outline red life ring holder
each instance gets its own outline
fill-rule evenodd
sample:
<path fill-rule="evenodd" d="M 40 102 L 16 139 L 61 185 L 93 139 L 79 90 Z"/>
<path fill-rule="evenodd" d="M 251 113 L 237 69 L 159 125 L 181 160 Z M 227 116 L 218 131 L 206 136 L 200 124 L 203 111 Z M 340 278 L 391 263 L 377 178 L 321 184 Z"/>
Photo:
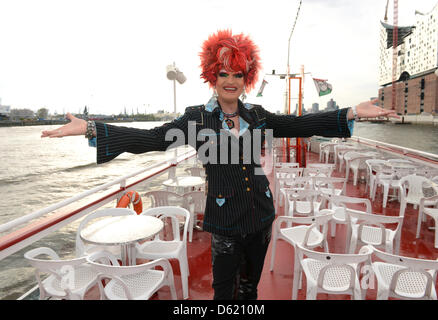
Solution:
<path fill-rule="evenodd" d="M 133 207 L 137 214 L 139 214 L 143 211 L 142 206 L 142 201 L 140 195 L 135 191 L 131 190 L 131 191 L 126 192 L 122 197 L 117 204 L 116 208 L 124 208 L 128 207 L 129 204 L 132 203 Z"/>

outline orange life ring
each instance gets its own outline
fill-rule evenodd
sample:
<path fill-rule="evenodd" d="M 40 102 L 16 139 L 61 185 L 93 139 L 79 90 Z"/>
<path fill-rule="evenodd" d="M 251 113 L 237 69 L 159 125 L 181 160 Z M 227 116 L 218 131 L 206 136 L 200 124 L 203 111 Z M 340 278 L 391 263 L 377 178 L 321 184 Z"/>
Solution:
<path fill-rule="evenodd" d="M 140 195 L 135 191 L 131 190 L 131 191 L 126 192 L 122 197 L 117 204 L 116 208 L 126 208 L 131 202 L 133 205 L 133 207 L 137 214 L 139 214 L 143 211 L 142 208 L 142 201 Z"/>

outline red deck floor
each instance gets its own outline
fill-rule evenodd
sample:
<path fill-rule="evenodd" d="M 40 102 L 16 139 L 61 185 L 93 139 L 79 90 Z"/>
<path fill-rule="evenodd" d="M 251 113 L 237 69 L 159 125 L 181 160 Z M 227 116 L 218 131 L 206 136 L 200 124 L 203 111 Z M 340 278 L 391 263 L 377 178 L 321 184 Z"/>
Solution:
<path fill-rule="evenodd" d="M 264 267 L 258 289 L 260 300 L 290 300 L 292 292 L 293 270 L 293 247 L 280 239 L 277 244 L 277 249 L 273 273 L 269 271 L 269 266 L 272 247 L 272 241 L 269 247 L 265 261 Z M 213 299 L 210 244 L 210 234 L 205 232 L 195 230 L 193 234 L 193 241 L 188 243 L 188 255 L 190 275 L 189 280 L 189 300 L 209 300 Z M 409 204 L 406 210 L 402 231 L 400 250 L 400 255 L 428 259 L 438 259 L 438 250 L 433 247 L 434 237 L 434 231 L 427 228 L 433 226 L 433 221 L 428 218 L 427 222 L 423 224 L 421 238 L 415 239 L 418 209 L 416 210 Z M 332 238 L 329 231 L 328 236 L 329 252 L 344 253 L 345 243 L 345 225 L 337 225 L 336 237 Z M 382 207 L 382 195 L 377 190 L 376 200 L 372 202 L 373 208 L 373 213 L 388 215 L 399 215 L 399 201 L 388 202 L 386 209 Z M 368 197 L 365 187 L 365 182 L 359 182 L 354 187 L 350 177 L 350 181 L 347 186 L 346 195 L 354 197 Z M 179 267 L 177 260 L 170 260 L 174 273 L 178 299 L 182 299 L 182 291 Z M 351 299 L 346 295 L 338 295 L 318 294 L 317 300 L 340 300 Z M 170 299 L 170 294 L 168 288 L 163 288 L 152 298 L 162 300 Z M 377 288 L 367 290 L 366 300 L 372 300 L 376 298 Z M 298 300 L 306 299 L 306 284 L 303 280 L 303 286 L 298 295 Z M 314 153 L 307 153 L 307 162 L 318 162 L 318 155 Z M 92 290 L 85 296 L 89 299 L 99 299 L 98 290 Z M 273 175 L 269 176 L 271 191 L 274 187 Z M 344 173 L 335 171 L 332 176 L 343 177 Z"/>

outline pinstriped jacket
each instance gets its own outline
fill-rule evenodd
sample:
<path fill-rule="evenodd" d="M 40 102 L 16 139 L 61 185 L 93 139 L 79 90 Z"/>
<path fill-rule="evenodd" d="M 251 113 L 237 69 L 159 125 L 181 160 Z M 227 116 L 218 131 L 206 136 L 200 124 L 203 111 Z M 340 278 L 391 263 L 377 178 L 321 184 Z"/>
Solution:
<path fill-rule="evenodd" d="M 260 139 L 256 144 L 263 144 L 268 129 L 272 129 L 273 137 L 309 137 L 315 135 L 330 137 L 350 137 L 347 118 L 348 108 L 330 112 L 306 115 L 298 117 L 291 115 L 279 115 L 269 112 L 259 105 L 245 104 L 239 101 L 239 115 L 241 119 L 241 134 L 238 138 L 225 130 L 221 108 L 201 105 L 186 108 L 185 114 L 171 122 L 149 130 L 116 126 L 96 122 L 97 137 L 96 141 L 97 153 L 97 163 L 107 162 L 124 152 L 128 152 L 137 154 L 152 151 L 165 151 L 169 146 L 174 147 L 185 144 L 191 144 L 198 152 L 198 157 L 202 154 L 207 177 L 208 191 L 203 225 L 204 231 L 222 235 L 247 234 L 259 231 L 272 223 L 275 217 L 272 195 L 267 177 L 260 171 L 259 149 L 253 144 L 248 158 L 247 146 L 257 134 Z M 166 132 L 168 136 L 172 129 L 177 129 L 183 139 L 178 139 L 178 135 L 169 135 L 174 138 L 166 140 Z M 238 152 L 238 157 L 232 158 L 233 150 Z M 242 126 L 245 131 L 242 135 Z"/>

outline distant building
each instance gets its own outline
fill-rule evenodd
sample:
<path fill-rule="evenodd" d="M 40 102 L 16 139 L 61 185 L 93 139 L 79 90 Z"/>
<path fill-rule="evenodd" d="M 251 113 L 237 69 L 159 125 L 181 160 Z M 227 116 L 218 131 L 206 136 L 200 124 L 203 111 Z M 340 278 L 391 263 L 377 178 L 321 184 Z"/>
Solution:
<path fill-rule="evenodd" d="M 339 106 L 337 106 L 336 101 L 333 100 L 333 99 L 329 99 L 331 100 L 327 102 L 327 106 L 326 111 L 331 111 L 338 110 L 339 108 Z"/>
<path fill-rule="evenodd" d="M 5 106 L 0 104 L 0 120 L 9 119 L 11 111 L 11 107 L 9 106 Z"/>
<path fill-rule="evenodd" d="M 398 32 L 396 52 L 397 58 L 395 80 L 395 97 L 396 101 L 395 110 L 399 115 L 424 113 L 438 114 L 438 84 L 435 72 L 438 68 L 438 4 L 428 13 L 415 12 L 416 23 L 411 26 L 398 27 Z M 392 87 L 393 53 L 393 40 L 394 26 L 381 21 L 380 42 L 379 83 L 381 87 L 378 92 L 379 104 L 386 109 L 392 109 L 392 101 L 393 91 Z"/>
<path fill-rule="evenodd" d="M 12 109 L 10 114 L 10 118 L 13 120 L 29 119 L 33 119 L 35 117 L 35 113 L 32 110 L 28 109 Z"/>
<path fill-rule="evenodd" d="M 314 113 L 320 112 L 319 111 L 319 104 L 317 103 L 313 103 L 312 106 L 311 112 Z"/>

